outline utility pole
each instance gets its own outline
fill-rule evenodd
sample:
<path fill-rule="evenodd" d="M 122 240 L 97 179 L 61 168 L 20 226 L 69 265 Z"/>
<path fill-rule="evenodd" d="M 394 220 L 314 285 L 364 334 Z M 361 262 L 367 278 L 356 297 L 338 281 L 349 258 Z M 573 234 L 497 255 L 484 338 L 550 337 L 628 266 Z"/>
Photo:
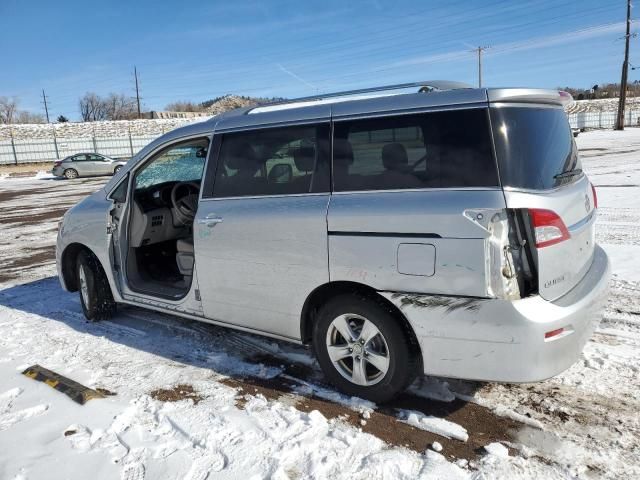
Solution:
<path fill-rule="evenodd" d="M 631 19 L 631 0 L 627 0 L 627 13 L 626 24 L 625 47 L 625 54 L 622 69 L 622 73 L 620 89 L 619 102 L 616 125 L 615 130 L 624 130 L 624 119 L 626 99 L 627 81 L 628 74 L 629 56 L 630 31 Z"/>
<path fill-rule="evenodd" d="M 49 118 L 49 114 L 48 110 L 47 99 L 44 89 L 42 91 L 43 102 L 46 115 L 46 119 L 47 123 L 50 123 Z"/>
<path fill-rule="evenodd" d="M 477 52 L 478 66 L 478 87 L 481 88 L 482 86 L 482 52 L 490 48 L 490 46 L 480 46 L 473 50 L 473 51 Z"/>
<path fill-rule="evenodd" d="M 137 111 L 137 116 L 139 120 L 141 117 L 140 101 L 139 90 L 138 77 L 137 73 L 137 69 L 134 65 L 135 86 L 136 90 Z"/>

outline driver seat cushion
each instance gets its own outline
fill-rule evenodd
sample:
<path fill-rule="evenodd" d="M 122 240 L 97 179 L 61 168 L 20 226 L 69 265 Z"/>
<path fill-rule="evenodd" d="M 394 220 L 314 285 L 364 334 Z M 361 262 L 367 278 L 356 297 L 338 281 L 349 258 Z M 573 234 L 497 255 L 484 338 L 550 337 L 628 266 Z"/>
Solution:
<path fill-rule="evenodd" d="M 194 249 L 193 238 L 189 238 L 185 239 L 178 239 L 176 243 L 176 261 L 179 271 L 184 276 L 192 276 L 194 263 Z"/>

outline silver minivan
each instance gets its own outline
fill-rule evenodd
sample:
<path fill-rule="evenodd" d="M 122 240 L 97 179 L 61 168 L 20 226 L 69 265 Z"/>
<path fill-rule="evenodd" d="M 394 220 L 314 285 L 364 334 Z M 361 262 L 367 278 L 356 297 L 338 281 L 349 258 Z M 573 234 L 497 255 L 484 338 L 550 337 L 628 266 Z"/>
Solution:
<path fill-rule="evenodd" d="M 572 99 L 566 92 L 534 89 L 483 89 L 450 82 L 423 82 L 326 95 L 241 109 L 169 132 L 142 149 L 106 186 L 68 211 L 59 226 L 56 257 L 60 281 L 66 290 L 79 292 L 84 313 L 91 321 L 113 316 L 117 304 L 134 305 L 311 346 L 327 378 L 344 392 L 383 403 L 402 391 L 420 374 L 499 382 L 532 382 L 555 376 L 576 362 L 602 313 L 607 295 L 610 261 L 594 239 L 597 193 L 584 173 L 563 106 Z"/>
<path fill-rule="evenodd" d="M 93 153 L 78 153 L 55 162 L 51 172 L 53 175 L 70 179 L 76 178 L 82 176 L 90 176 L 113 175 L 119 171 L 126 162 L 113 159 L 104 155 Z"/>

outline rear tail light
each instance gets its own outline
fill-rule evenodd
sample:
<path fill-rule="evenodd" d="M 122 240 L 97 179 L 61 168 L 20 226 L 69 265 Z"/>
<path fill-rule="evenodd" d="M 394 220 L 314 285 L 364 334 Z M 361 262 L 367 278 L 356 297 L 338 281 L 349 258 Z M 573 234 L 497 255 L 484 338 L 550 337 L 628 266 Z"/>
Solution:
<path fill-rule="evenodd" d="M 60 166 L 62 162 L 60 161 L 56 161 L 54 164 L 54 166 Z"/>
<path fill-rule="evenodd" d="M 591 182 L 591 186 L 593 197 L 594 208 L 598 209 L 598 204 L 597 193 L 594 185 Z"/>
<path fill-rule="evenodd" d="M 550 210 L 540 209 L 529 209 L 535 234 L 536 248 L 542 248 L 556 244 L 569 239 L 570 235 L 562 219 L 554 212 Z"/>

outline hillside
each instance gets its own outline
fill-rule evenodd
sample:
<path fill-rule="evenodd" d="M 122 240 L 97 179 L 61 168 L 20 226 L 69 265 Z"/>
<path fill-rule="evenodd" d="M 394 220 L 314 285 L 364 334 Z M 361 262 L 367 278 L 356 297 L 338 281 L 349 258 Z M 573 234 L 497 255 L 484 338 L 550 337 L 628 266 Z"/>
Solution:
<path fill-rule="evenodd" d="M 283 98 L 266 98 L 231 95 L 227 95 L 206 101 L 201 104 L 205 112 L 215 115 L 237 108 L 252 106 L 271 102 L 281 100 Z"/>

